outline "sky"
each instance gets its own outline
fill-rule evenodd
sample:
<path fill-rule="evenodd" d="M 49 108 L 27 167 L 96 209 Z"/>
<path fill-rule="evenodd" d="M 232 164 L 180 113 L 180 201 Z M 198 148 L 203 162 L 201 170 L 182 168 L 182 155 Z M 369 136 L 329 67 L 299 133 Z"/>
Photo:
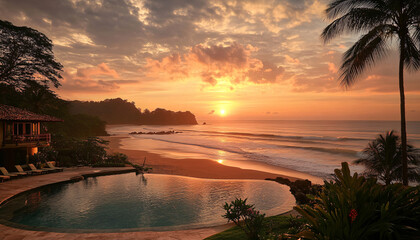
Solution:
<path fill-rule="evenodd" d="M 137 108 L 152 110 L 159 107 L 177 111 L 192 111 L 198 120 L 235 119 L 333 120 L 399 120 L 398 63 L 398 52 L 394 45 L 390 44 L 388 56 L 361 75 L 355 85 L 348 89 L 343 88 L 339 81 L 342 54 L 357 40 L 357 35 L 345 34 L 325 45 L 319 36 L 328 23 L 324 11 L 329 1 L 321 0 L 155 0 L 0 0 L 0 18 L 19 26 L 28 26 L 46 34 L 54 44 L 53 50 L 57 59 L 64 67 L 62 86 L 55 90 L 60 97 L 69 100 L 100 100 L 119 97 L 136 103 Z M 406 72 L 405 86 L 407 106 L 407 121 L 420 121 L 420 72 Z"/>

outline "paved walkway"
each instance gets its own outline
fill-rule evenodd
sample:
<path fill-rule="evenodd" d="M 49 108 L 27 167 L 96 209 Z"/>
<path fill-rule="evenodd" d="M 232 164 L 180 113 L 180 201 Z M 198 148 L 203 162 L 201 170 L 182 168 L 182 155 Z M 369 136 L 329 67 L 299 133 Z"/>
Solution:
<path fill-rule="evenodd" d="M 0 240 L 20 240 L 24 239 L 39 240 L 63 239 L 68 240 L 79 240 L 86 239 L 90 240 L 103 239 L 117 239 L 121 240 L 134 239 L 144 240 L 149 239 L 153 239 L 172 240 L 176 239 L 183 240 L 195 240 L 202 239 L 227 229 L 231 227 L 231 225 L 226 225 L 214 227 L 188 230 L 154 232 L 150 231 L 146 232 L 133 232 L 111 233 L 62 233 L 24 230 L 10 227 L 0 224 Z M 88 174 L 104 174 L 116 171 L 126 171 L 132 168 L 96 168 L 83 167 L 79 168 L 73 168 L 65 169 L 64 172 L 33 176 L 12 180 L 6 182 L 0 183 L 0 203 L 13 196 L 21 192 L 45 185 L 68 180 L 72 177 Z"/>

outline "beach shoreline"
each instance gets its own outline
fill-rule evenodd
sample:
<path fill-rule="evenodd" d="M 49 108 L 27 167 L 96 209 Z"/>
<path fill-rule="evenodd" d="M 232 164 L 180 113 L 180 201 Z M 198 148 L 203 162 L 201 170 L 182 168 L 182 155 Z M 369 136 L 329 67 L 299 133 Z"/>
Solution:
<path fill-rule="evenodd" d="M 110 136 L 103 138 L 109 141 L 108 153 L 114 153 L 118 152 L 126 154 L 128 156 L 128 160 L 134 164 L 142 165 L 146 157 L 146 166 L 152 168 L 152 173 L 178 175 L 191 177 L 215 179 L 258 179 L 263 180 L 267 178 L 273 178 L 280 177 L 287 178 L 292 181 L 299 179 L 305 179 L 306 174 L 284 168 L 276 167 L 276 172 L 261 171 L 241 168 L 222 164 L 210 159 L 186 158 L 180 159 L 167 157 L 160 154 L 148 152 L 143 150 L 130 150 L 122 148 L 121 140 L 127 137 L 121 136 Z"/>

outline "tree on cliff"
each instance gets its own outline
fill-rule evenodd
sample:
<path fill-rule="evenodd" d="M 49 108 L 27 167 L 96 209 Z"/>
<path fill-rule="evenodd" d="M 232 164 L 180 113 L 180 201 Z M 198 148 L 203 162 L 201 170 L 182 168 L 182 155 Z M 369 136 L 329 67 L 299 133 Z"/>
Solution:
<path fill-rule="evenodd" d="M 18 27 L 9 22 L 0 20 L 0 84 L 10 85 L 17 89 L 21 90 L 30 82 L 34 82 L 45 85 L 51 83 L 56 87 L 60 86 L 59 79 L 62 78 L 61 74 L 63 66 L 55 60 L 52 49 L 53 45 L 50 39 L 40 32 L 31 28 L 25 27 Z"/>

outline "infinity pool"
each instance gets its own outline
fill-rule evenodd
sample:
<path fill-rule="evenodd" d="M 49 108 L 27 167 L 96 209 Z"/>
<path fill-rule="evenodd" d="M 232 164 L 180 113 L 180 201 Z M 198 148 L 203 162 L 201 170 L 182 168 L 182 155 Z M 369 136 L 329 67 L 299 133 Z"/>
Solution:
<path fill-rule="evenodd" d="M 216 225 L 225 223 L 223 205 L 227 201 L 233 201 L 235 197 L 248 198 L 248 202 L 255 204 L 256 208 L 269 215 L 274 215 L 290 210 L 295 202 L 287 187 L 271 181 L 255 180 L 215 180 L 156 174 L 137 175 L 133 173 L 123 174 L 90 178 L 74 183 L 57 184 L 36 189 L 21 194 L 1 205 L 0 210 L 0 217 L 2 221 L 20 227 L 26 227 L 51 231 L 89 231 L 113 231 L 119 229 L 130 231 L 149 230 L 169 230 L 184 229 Z"/>

